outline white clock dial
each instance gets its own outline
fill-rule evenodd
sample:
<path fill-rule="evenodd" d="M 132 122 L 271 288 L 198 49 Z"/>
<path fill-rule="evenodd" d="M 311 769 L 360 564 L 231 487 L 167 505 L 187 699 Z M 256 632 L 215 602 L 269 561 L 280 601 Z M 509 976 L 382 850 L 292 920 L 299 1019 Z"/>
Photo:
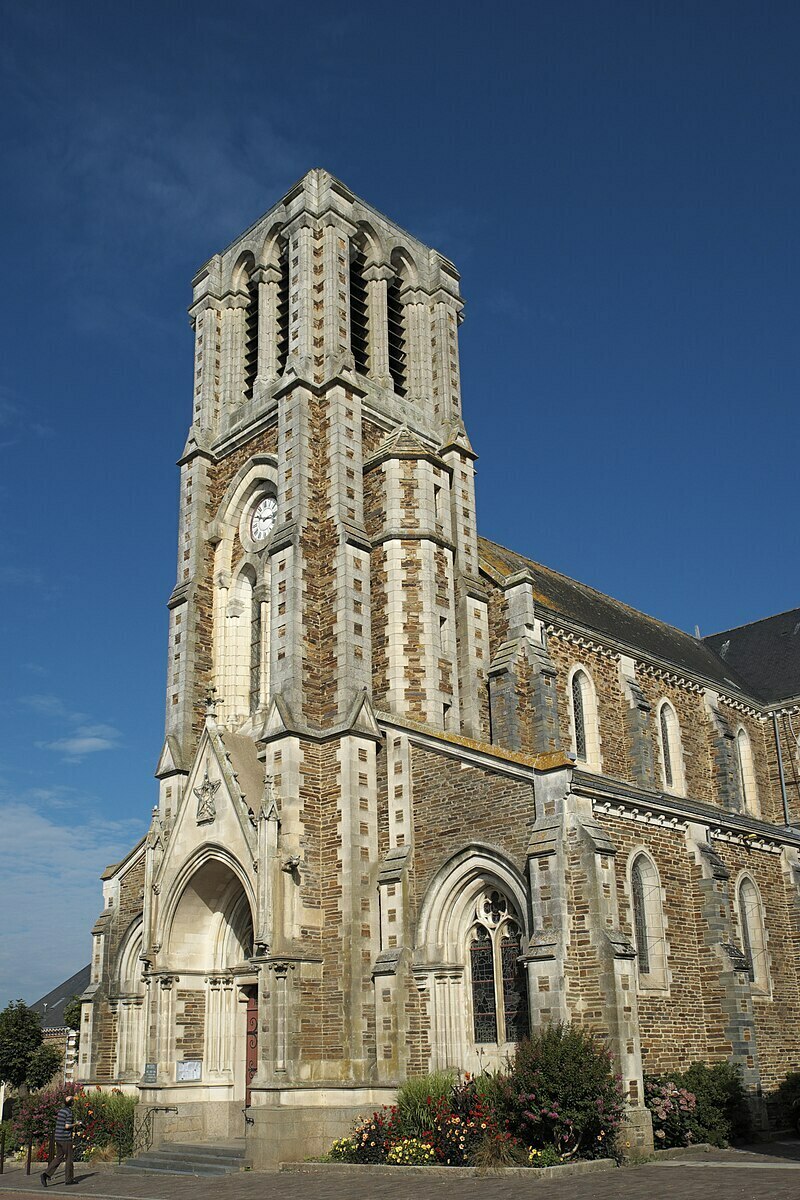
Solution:
<path fill-rule="evenodd" d="M 258 504 L 252 514 L 250 526 L 250 533 L 254 541 L 260 541 L 266 539 L 274 526 L 277 518 L 277 501 L 273 496 L 263 498 Z"/>

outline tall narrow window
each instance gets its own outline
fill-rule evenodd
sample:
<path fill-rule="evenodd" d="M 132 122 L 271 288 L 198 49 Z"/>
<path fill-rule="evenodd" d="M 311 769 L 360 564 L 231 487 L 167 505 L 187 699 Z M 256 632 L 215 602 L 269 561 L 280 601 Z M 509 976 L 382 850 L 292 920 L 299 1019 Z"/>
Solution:
<path fill-rule="evenodd" d="M 259 284 L 252 278 L 248 281 L 247 288 L 249 298 L 244 317 L 244 396 L 247 400 L 252 397 L 254 385 L 258 370 L 259 334 Z"/>
<path fill-rule="evenodd" d="M 350 264 L 350 343 L 354 361 L 355 370 L 360 373 L 366 375 L 368 371 L 369 360 L 368 351 L 368 313 L 366 284 L 363 275 L 366 263 L 365 251 L 356 243 L 353 247 Z"/>
<path fill-rule="evenodd" d="M 277 364 L 278 376 L 282 375 L 285 369 L 288 355 L 289 339 L 289 273 L 288 246 L 284 244 L 281 251 L 278 264 L 280 275 L 277 299 Z"/>
<path fill-rule="evenodd" d="M 400 280 L 395 276 L 387 285 L 388 354 L 389 360 L 389 369 L 394 385 L 395 392 L 402 397 L 406 395 L 407 385 L 406 336 L 404 306 L 400 298 Z"/>
<path fill-rule="evenodd" d="M 631 875 L 631 884 L 634 920 L 634 929 L 639 971 L 643 974 L 650 974 L 650 960 L 649 937 L 647 921 L 647 912 L 643 874 L 643 861 L 640 857 L 634 863 Z"/>
<path fill-rule="evenodd" d="M 770 989 L 769 975 L 762 905 L 758 891 L 750 877 L 744 877 L 737 890 L 737 906 L 742 950 L 748 961 L 748 975 L 756 990 L 766 994 Z"/>
<path fill-rule="evenodd" d="M 670 703 L 666 700 L 661 703 L 658 711 L 659 737 L 661 756 L 663 785 L 665 790 L 679 792 L 685 789 L 680 728 L 675 711 Z"/>
<path fill-rule="evenodd" d="M 630 861 L 629 880 L 634 944 L 636 949 L 638 986 L 642 991 L 665 991 L 668 986 L 665 925 L 660 879 L 654 862 L 645 850 L 635 851 Z"/>
<path fill-rule="evenodd" d="M 600 740 L 598 721 L 598 712 L 595 689 L 587 671 L 581 667 L 576 667 L 570 676 L 568 685 L 571 711 L 573 746 L 577 761 L 596 771 L 601 770 Z"/>
<path fill-rule="evenodd" d="M 664 781 L 666 788 L 672 788 L 673 784 L 673 775 L 670 742 L 670 736 L 667 712 L 666 706 L 661 708 L 660 719 Z"/>
<path fill-rule="evenodd" d="M 747 812 L 756 817 L 761 817 L 761 812 L 756 783 L 754 762 L 750 740 L 746 730 L 741 726 L 736 735 L 736 752 L 742 798 Z"/>
<path fill-rule="evenodd" d="M 585 718 L 585 713 L 583 697 L 582 672 L 576 671 L 572 679 L 572 694 L 573 716 L 575 736 L 575 750 L 577 757 L 580 761 L 586 761 L 587 753 Z"/>
<path fill-rule="evenodd" d="M 476 908 L 476 920 L 470 934 L 470 967 L 474 1037 L 476 1044 L 500 1044 L 519 1041 L 528 1034 L 529 1026 L 527 992 L 523 969 L 519 962 L 521 947 L 521 930 L 503 893 L 493 890 L 480 895 Z"/>

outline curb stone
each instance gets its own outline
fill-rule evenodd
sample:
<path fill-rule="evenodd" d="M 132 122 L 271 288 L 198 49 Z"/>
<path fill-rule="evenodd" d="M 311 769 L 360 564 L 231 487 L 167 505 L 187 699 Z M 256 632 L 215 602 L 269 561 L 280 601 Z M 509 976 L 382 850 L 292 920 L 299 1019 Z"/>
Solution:
<path fill-rule="evenodd" d="M 603 1172 L 617 1169 L 617 1163 L 611 1159 L 597 1159 L 542 1168 L 520 1167 L 504 1168 L 453 1167 L 443 1166 L 391 1166 L 380 1164 L 317 1163 L 282 1163 L 279 1169 L 281 1173 L 294 1174 L 304 1173 L 328 1175 L 344 1174 L 348 1172 L 369 1173 L 373 1177 L 389 1176 L 393 1177 L 413 1175 L 429 1178 L 471 1178 L 500 1177 L 550 1180 L 554 1180 L 569 1176 Z"/>

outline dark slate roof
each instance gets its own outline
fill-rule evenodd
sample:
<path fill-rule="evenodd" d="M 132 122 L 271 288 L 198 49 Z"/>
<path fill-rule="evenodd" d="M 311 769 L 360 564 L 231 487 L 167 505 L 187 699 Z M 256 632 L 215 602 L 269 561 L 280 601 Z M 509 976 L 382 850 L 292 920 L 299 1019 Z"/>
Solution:
<path fill-rule="evenodd" d="M 725 664 L 733 667 L 745 680 L 755 695 L 768 702 L 793 698 L 800 695 L 800 607 L 707 637 L 703 640 L 718 654 Z"/>
<path fill-rule="evenodd" d="M 637 652 L 664 662 L 675 668 L 701 677 L 725 690 L 750 691 L 742 676 L 720 658 L 704 641 L 636 610 L 594 589 L 483 538 L 478 538 L 481 567 L 492 577 L 499 580 L 520 570 L 527 570 L 533 578 L 534 599 L 539 606 L 556 616 L 560 616 L 596 633 L 599 639 L 610 638 Z"/>
<path fill-rule="evenodd" d="M 88 965 L 28 1007 L 41 1014 L 43 1030 L 64 1028 L 63 1014 L 65 1006 L 74 996 L 82 994 L 88 986 L 91 978 L 91 967 Z"/>

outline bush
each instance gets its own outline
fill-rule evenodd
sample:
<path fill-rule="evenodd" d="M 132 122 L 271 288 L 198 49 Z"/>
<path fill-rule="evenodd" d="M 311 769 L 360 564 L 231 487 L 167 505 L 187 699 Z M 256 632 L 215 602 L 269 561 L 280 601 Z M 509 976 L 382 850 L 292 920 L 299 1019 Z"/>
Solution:
<path fill-rule="evenodd" d="M 393 1143 L 400 1140 L 402 1133 L 397 1120 L 397 1109 L 384 1107 L 383 1109 L 375 1111 L 370 1118 L 363 1119 L 355 1127 L 350 1139 L 343 1139 L 354 1143 L 353 1157 L 342 1160 L 365 1164 L 374 1164 L 386 1162 L 387 1153 Z"/>
<path fill-rule="evenodd" d="M 357 1143 L 353 1137 L 349 1137 L 334 1141 L 328 1153 L 327 1157 L 329 1161 L 340 1162 L 348 1162 L 353 1163 L 358 1161 L 357 1155 L 358 1149 Z"/>
<path fill-rule="evenodd" d="M 18 1149 L 20 1143 L 14 1128 L 14 1122 L 11 1119 L 0 1122 L 0 1134 L 5 1134 L 5 1153 L 8 1154 Z"/>
<path fill-rule="evenodd" d="M 430 1165 L 435 1163 L 435 1153 L 432 1146 L 416 1138 L 402 1138 L 401 1140 L 393 1144 L 388 1151 L 386 1161 L 392 1165 Z"/>
<path fill-rule="evenodd" d="M 65 1095 L 75 1095 L 73 1110 L 76 1120 L 83 1122 L 75 1147 L 76 1159 L 88 1148 L 104 1148 L 113 1146 L 121 1158 L 133 1153 L 135 1097 L 124 1095 L 116 1088 L 104 1093 L 100 1088 L 86 1093 L 74 1086 L 59 1085 L 21 1099 L 14 1121 L 14 1134 L 20 1145 L 26 1145 L 29 1139 L 36 1145 L 44 1148 L 45 1156 L 58 1110 L 63 1106 Z"/>
<path fill-rule="evenodd" d="M 558 1025 L 546 1028 L 532 1038 L 520 1043 L 507 1078 L 498 1086 L 500 1115 L 505 1117 L 508 1130 L 534 1149 L 555 1148 L 559 1155 L 593 1158 L 613 1154 L 623 1109 L 620 1081 L 613 1075 L 611 1054 L 596 1036 L 575 1026 Z"/>
<path fill-rule="evenodd" d="M 671 1080 L 658 1077 L 645 1077 L 645 1103 L 651 1113 L 653 1124 L 653 1130 L 657 1148 L 669 1148 L 679 1146 L 686 1146 L 694 1142 L 693 1125 L 696 1108 L 696 1099 L 695 1095 Z"/>
<path fill-rule="evenodd" d="M 797 1129 L 800 1119 L 800 1071 L 789 1071 L 777 1089 L 776 1100 L 779 1108 L 780 1120 Z"/>
<path fill-rule="evenodd" d="M 733 1139 L 746 1138 L 751 1131 L 751 1117 L 746 1094 L 738 1068 L 724 1061 L 710 1067 L 698 1061 L 684 1071 L 649 1077 L 645 1089 L 645 1101 L 654 1114 L 654 1132 L 658 1133 L 659 1126 L 664 1130 L 663 1145 L 685 1145 L 691 1142 L 725 1146 Z M 660 1112 L 664 1105 L 658 1105 L 658 1098 L 662 1091 L 671 1087 L 692 1096 L 695 1102 L 691 1111 L 667 1113 L 663 1119 L 654 1108 L 655 1102 Z M 669 1137 L 686 1137 L 683 1141 L 670 1141 Z"/>

